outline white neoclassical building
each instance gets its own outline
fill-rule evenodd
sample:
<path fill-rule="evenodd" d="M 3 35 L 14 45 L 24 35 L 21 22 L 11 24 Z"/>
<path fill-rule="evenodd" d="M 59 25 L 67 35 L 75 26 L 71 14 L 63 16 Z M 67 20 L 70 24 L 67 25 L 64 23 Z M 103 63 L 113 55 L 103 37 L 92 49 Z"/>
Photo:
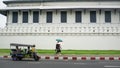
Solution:
<path fill-rule="evenodd" d="M 73 49 L 92 50 L 120 50 L 120 0 L 6 0 L 2 2 L 8 6 L 4 8 L 0 8 L 0 13 L 6 16 L 7 20 L 6 27 L 2 29 L 1 27 L 0 32 L 0 48 L 9 48 L 9 44 L 12 43 L 32 44 L 34 44 L 40 49 L 55 49 L 56 39 L 59 38 L 63 40 L 62 45 L 62 49 Z"/>

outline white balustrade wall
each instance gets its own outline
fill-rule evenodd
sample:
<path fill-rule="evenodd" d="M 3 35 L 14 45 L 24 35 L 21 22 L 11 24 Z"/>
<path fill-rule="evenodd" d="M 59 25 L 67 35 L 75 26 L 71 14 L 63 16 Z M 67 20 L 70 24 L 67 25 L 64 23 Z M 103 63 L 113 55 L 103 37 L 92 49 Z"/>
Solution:
<path fill-rule="evenodd" d="M 93 34 L 91 33 L 95 34 L 93 33 L 99 34 L 104 33 L 102 34 L 106 33 L 111 34 L 111 33 L 116 34 L 114 33 L 119 34 L 120 33 L 120 29 L 119 25 L 120 27 L 119 23 L 118 25 L 114 24 L 113 25 L 109 25 L 101 24 L 103 25 L 95 24 L 94 25 L 88 24 L 84 25 L 86 24 L 83 25 L 83 24 L 76 25 L 78 24 L 42 24 L 34 25 L 33 27 L 32 23 L 30 26 L 25 26 L 27 25 L 21 26 L 6 26 L 5 28 L 1 29 L 0 30 L 0 34 L 7 33 L 78 33 L 79 34 L 84 33 L 88 34 L 86 33 L 90 33 Z"/>

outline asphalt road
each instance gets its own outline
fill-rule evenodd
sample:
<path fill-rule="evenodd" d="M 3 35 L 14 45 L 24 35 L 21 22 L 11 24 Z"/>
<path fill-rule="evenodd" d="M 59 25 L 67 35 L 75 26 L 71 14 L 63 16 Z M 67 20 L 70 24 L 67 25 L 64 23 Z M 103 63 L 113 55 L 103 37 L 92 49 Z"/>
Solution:
<path fill-rule="evenodd" d="M 30 60 L 17 61 L 13 61 L 9 59 L 0 59 L 0 68 L 120 68 L 120 61 L 119 60 L 117 61 L 93 61 L 87 60 L 83 61 L 79 61 L 67 60 L 69 61 L 61 60 L 42 60 L 38 61 Z"/>

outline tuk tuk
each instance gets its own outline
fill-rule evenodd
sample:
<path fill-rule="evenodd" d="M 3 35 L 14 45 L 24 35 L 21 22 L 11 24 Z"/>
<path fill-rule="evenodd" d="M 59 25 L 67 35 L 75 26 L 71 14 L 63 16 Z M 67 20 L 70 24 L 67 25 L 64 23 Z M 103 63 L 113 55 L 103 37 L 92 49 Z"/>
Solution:
<path fill-rule="evenodd" d="M 12 60 L 16 61 L 17 60 L 22 60 L 24 58 L 31 58 L 35 60 L 35 61 L 39 61 L 39 57 L 35 51 L 35 45 L 21 44 L 15 43 L 11 43 L 10 46 L 11 52 L 10 53 Z"/>

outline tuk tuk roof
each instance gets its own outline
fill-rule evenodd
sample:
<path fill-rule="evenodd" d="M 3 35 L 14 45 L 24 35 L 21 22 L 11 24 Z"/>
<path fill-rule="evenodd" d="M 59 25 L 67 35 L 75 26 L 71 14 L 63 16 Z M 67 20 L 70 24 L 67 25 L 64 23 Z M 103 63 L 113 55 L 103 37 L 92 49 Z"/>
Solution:
<path fill-rule="evenodd" d="M 35 47 L 35 45 L 23 44 L 14 43 L 10 43 L 10 46 L 16 46 L 27 47 Z"/>

